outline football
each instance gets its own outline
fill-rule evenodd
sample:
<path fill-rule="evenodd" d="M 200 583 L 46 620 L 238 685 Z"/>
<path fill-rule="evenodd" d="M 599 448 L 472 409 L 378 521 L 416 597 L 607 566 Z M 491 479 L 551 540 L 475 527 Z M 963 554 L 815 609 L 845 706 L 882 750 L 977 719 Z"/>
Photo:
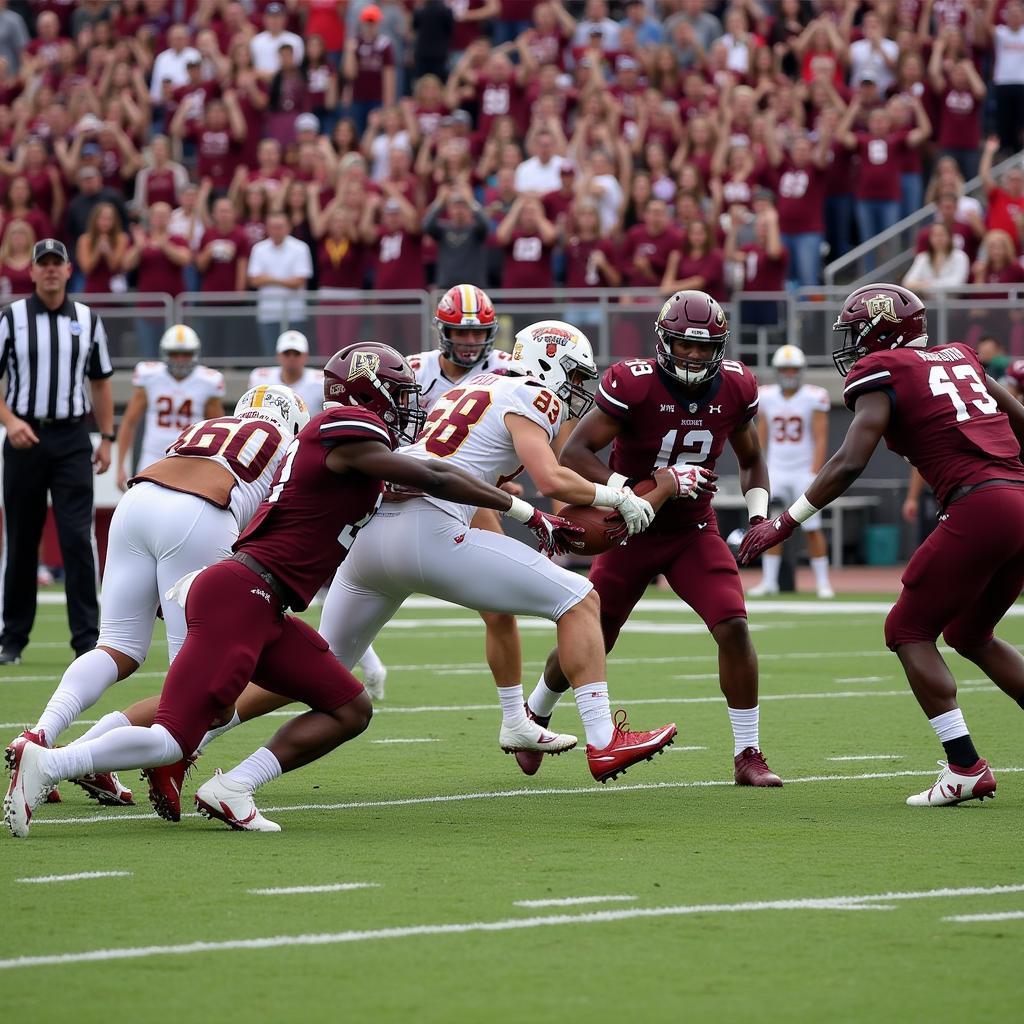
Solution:
<path fill-rule="evenodd" d="M 583 529 L 583 533 L 575 536 L 566 542 L 567 549 L 576 554 L 587 555 L 596 555 L 607 551 L 620 542 L 610 539 L 609 534 L 622 524 L 622 518 L 616 510 L 579 505 L 572 505 L 563 507 L 558 514 Z M 641 497 L 656 488 L 656 482 L 650 478 L 640 481 L 632 490 Z"/>

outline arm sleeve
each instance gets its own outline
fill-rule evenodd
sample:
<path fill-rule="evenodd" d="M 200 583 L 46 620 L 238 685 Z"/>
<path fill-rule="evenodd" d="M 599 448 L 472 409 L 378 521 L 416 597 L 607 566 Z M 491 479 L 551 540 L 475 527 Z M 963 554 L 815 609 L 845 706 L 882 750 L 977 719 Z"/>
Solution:
<path fill-rule="evenodd" d="M 627 396 L 626 379 L 623 373 L 624 369 L 624 363 L 618 363 L 606 370 L 599 383 L 595 396 L 595 404 L 603 412 L 615 419 L 626 420 L 629 416 L 629 400 Z"/>
<path fill-rule="evenodd" d="M 884 391 L 894 397 L 892 373 L 882 362 L 869 356 L 860 360 L 847 379 L 843 394 L 844 403 L 852 411 L 858 398 L 871 391 Z"/>
<path fill-rule="evenodd" d="M 91 341 L 89 360 L 86 375 L 90 380 L 104 379 L 113 375 L 113 369 L 109 354 L 105 329 L 101 318 L 90 310 L 92 320 Z"/>
<path fill-rule="evenodd" d="M 562 401 L 546 388 L 540 388 L 524 385 L 515 389 L 514 395 L 506 412 L 519 415 L 541 426 L 547 433 L 549 440 L 553 440 L 560 424 L 560 415 L 556 417 L 553 424 L 548 412 Z"/>
<path fill-rule="evenodd" d="M 390 450 L 395 449 L 390 432 L 377 416 L 365 409 L 343 407 L 329 411 L 319 425 L 319 436 L 321 444 L 327 448 L 351 441 L 377 441 L 386 445 Z"/>

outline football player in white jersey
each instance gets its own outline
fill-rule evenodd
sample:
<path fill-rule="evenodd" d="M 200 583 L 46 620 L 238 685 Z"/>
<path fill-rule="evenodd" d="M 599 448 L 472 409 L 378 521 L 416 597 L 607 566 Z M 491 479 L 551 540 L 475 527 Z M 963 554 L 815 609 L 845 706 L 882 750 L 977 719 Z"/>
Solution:
<path fill-rule="evenodd" d="M 780 347 L 773 356 L 772 364 L 776 372 L 777 383 L 760 387 L 758 429 L 761 445 L 767 452 L 767 463 L 773 496 L 788 505 L 803 493 L 826 460 L 830 399 L 826 389 L 802 382 L 806 359 L 799 347 L 787 344 Z M 834 594 L 829 578 L 829 564 L 826 542 L 819 513 L 805 522 L 803 526 L 819 598 L 833 598 Z M 747 593 L 754 598 L 779 592 L 778 580 L 782 548 L 780 544 L 762 556 L 763 579 Z"/>
<path fill-rule="evenodd" d="M 323 371 L 306 366 L 309 353 L 308 340 L 304 334 L 296 330 L 287 330 L 279 336 L 276 345 L 277 365 L 252 369 L 247 386 L 251 388 L 261 385 L 283 384 L 291 388 L 303 398 L 312 415 L 320 412 L 323 404 Z"/>
<path fill-rule="evenodd" d="M 145 423 L 142 448 L 136 473 L 162 458 L 184 429 L 202 420 L 223 416 L 224 377 L 220 372 L 198 364 L 200 341 L 195 331 L 186 325 L 178 324 L 167 329 L 160 341 L 161 361 L 142 361 L 135 365 L 132 381 L 134 390 L 122 418 L 117 437 L 118 485 L 123 491 L 127 486 L 128 474 L 125 468 L 133 450 L 138 424 L 145 414 Z"/>
<path fill-rule="evenodd" d="M 288 388 L 279 385 L 252 389 L 239 400 L 232 416 L 201 421 L 180 434 L 169 455 L 133 477 L 129 491 L 116 507 L 111 523 L 102 592 L 100 633 L 96 648 L 76 659 L 65 672 L 60 683 L 30 734 L 49 748 L 83 711 L 93 705 L 111 685 L 133 674 L 145 660 L 150 647 L 158 607 L 165 621 L 170 661 L 174 659 L 186 636 L 184 609 L 166 593 L 184 575 L 230 556 L 232 545 L 268 492 L 275 472 L 294 436 L 311 418 L 303 400 Z M 113 775 L 107 773 L 73 781 L 105 805 L 132 803 L 132 796 Z M 90 740 L 113 728 L 130 722 L 124 713 L 114 712 L 106 715 L 81 738 Z"/>

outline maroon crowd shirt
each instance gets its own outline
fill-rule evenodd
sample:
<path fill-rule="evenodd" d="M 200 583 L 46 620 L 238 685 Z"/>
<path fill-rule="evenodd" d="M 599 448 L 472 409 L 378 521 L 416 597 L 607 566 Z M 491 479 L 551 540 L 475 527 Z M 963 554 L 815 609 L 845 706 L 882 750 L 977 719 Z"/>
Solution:
<path fill-rule="evenodd" d="M 352 95 L 354 100 L 362 102 L 380 102 L 383 98 L 383 72 L 385 68 L 394 66 L 394 49 L 389 38 L 379 33 L 371 42 L 360 37 L 357 43 L 355 54 L 357 66 L 357 73 L 352 85 Z"/>
<path fill-rule="evenodd" d="M 502 288 L 536 288 L 545 289 L 553 287 L 552 246 L 546 244 L 537 232 L 514 231 L 504 249 L 504 260 L 502 280 Z"/>
<path fill-rule="evenodd" d="M 158 247 L 153 245 L 148 236 L 141 249 L 137 266 L 136 291 L 166 293 L 174 297 L 184 290 L 183 268 L 175 263 Z M 178 236 L 170 236 L 169 243 L 189 249 L 189 244 L 187 240 Z"/>
<path fill-rule="evenodd" d="M 410 233 L 402 229 L 391 233 L 382 227 L 378 229 L 378 242 L 375 260 L 376 270 L 374 285 L 377 290 L 394 290 L 426 287 L 423 261 L 422 235 Z"/>
<path fill-rule="evenodd" d="M 857 149 L 860 159 L 859 169 L 856 177 L 855 194 L 858 199 L 890 201 L 901 199 L 900 175 L 902 170 L 908 131 L 896 131 L 883 137 L 857 132 Z"/>
<path fill-rule="evenodd" d="M 318 246 L 317 255 L 318 280 L 321 287 L 356 289 L 362 288 L 365 265 L 365 246 L 346 239 L 337 242 L 325 237 Z"/>
<path fill-rule="evenodd" d="M 236 269 L 239 261 L 248 257 L 251 247 L 245 231 L 237 226 L 224 233 L 213 227 L 208 228 L 201 239 L 200 251 L 212 243 L 219 242 L 211 254 L 211 260 L 206 271 L 202 275 L 201 291 L 236 291 Z"/>
<path fill-rule="evenodd" d="M 194 127 L 187 135 L 195 143 L 197 158 L 197 174 L 200 180 L 207 177 L 211 179 L 214 189 L 227 189 L 231 183 L 242 149 L 241 145 L 232 138 L 230 131 L 227 127 L 217 130 L 199 125 Z"/>
<path fill-rule="evenodd" d="M 617 258 L 613 243 L 607 239 L 582 240 L 577 235 L 569 239 L 565 247 L 565 279 L 567 288 L 580 288 L 609 286 L 607 282 L 599 270 L 593 266 L 592 258 L 594 253 L 599 252 L 603 254 L 610 265 L 615 266 Z"/>
<path fill-rule="evenodd" d="M 335 474 L 326 465 L 327 455 L 335 445 L 356 441 L 379 441 L 393 451 L 394 443 L 384 423 L 371 411 L 358 407 L 338 407 L 316 414 L 293 442 L 277 471 L 268 495 L 234 545 L 272 571 L 291 593 L 290 608 L 301 612 L 345 558 L 360 529 L 370 520 L 382 501 L 383 482 L 359 473 Z"/>
<path fill-rule="evenodd" d="M 623 425 L 613 442 L 609 464 L 612 470 L 631 478 L 649 478 L 655 469 L 682 462 L 712 470 L 730 437 L 747 424 L 758 412 L 758 386 L 756 378 L 742 363 L 723 359 L 719 372 L 704 386 L 688 389 L 658 366 L 655 359 L 633 359 L 611 365 L 602 378 L 595 397 L 596 407 Z M 660 509 L 650 530 L 668 532 L 714 519 L 710 493 L 691 500 L 669 501 Z"/>
<path fill-rule="evenodd" d="M 962 91 L 948 88 L 943 95 L 939 116 L 938 147 L 946 149 L 959 149 L 976 150 L 980 147 L 981 137 L 981 104 L 968 89 Z"/>
<path fill-rule="evenodd" d="M 743 257 L 745 290 L 753 292 L 767 292 L 784 291 L 789 260 L 789 254 L 784 246 L 777 257 L 771 257 L 763 246 L 752 243 L 739 247 Z"/>
<path fill-rule="evenodd" d="M 892 415 L 884 436 L 888 449 L 908 460 L 934 491 L 943 506 L 955 488 L 992 479 L 1009 479 L 1024 482 L 1024 466 L 1020 458 L 1020 445 L 1005 413 L 1001 412 L 986 386 L 986 373 L 974 351 L 963 343 L 928 349 L 900 348 L 872 353 L 856 362 L 844 388 L 844 402 L 853 411 L 858 399 L 867 392 L 881 391 L 889 397 Z"/>
<path fill-rule="evenodd" d="M 671 226 L 659 235 L 651 235 L 643 223 L 632 226 L 627 232 L 620 252 L 621 268 L 625 287 L 656 287 L 660 286 L 670 253 L 682 243 L 681 235 Z M 645 256 L 652 267 L 654 278 L 650 279 L 633 266 L 633 262 L 636 256 Z"/>
<path fill-rule="evenodd" d="M 780 165 L 776 187 L 780 231 L 785 234 L 824 233 L 823 215 L 826 183 L 826 173 L 811 163 L 798 168 L 789 160 Z"/>

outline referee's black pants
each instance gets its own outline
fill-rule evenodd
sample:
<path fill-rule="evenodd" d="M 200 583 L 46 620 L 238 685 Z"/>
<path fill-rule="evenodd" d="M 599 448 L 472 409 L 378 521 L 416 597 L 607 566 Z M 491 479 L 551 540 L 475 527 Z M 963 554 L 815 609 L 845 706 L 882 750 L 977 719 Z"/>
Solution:
<path fill-rule="evenodd" d="M 45 425 L 29 420 L 40 441 L 29 449 L 16 449 L 6 439 L 3 446 L 4 556 L 1 646 L 19 652 L 27 645 L 36 613 L 37 575 L 39 548 L 47 511 L 47 492 L 52 503 L 64 565 L 68 618 L 74 652 L 81 653 L 94 647 L 98 638 L 97 578 L 93 536 L 93 491 L 92 445 L 85 421 L 61 421 Z"/>

